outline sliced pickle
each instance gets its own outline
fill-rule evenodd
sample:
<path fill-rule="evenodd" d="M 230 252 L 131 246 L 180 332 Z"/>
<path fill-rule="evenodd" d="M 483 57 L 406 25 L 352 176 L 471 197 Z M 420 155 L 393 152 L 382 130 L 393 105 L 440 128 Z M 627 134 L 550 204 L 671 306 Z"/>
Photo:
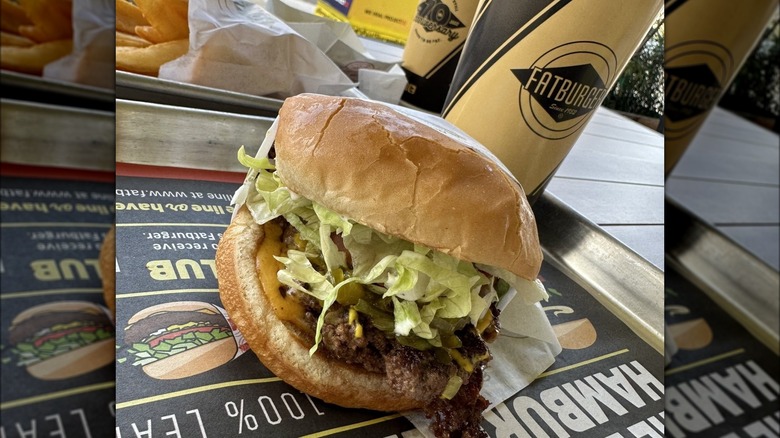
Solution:
<path fill-rule="evenodd" d="M 454 335 L 450 335 L 446 336 L 442 336 L 441 341 L 443 347 L 450 348 L 458 348 L 462 347 L 462 341 L 458 336 Z"/>
<path fill-rule="evenodd" d="M 396 338 L 400 344 L 419 350 L 428 350 L 434 347 L 426 340 L 416 336 L 397 336 Z"/>
<path fill-rule="evenodd" d="M 344 285 L 339 289 L 337 298 L 337 302 L 342 305 L 354 305 L 366 295 L 365 290 L 361 284 L 357 283 L 349 283 Z"/>
<path fill-rule="evenodd" d="M 386 333 L 392 333 L 394 329 L 394 318 L 392 314 L 385 312 L 371 304 L 365 300 L 359 299 L 357 303 L 354 306 L 355 310 L 368 316 L 371 320 L 373 325 L 380 330 Z"/>

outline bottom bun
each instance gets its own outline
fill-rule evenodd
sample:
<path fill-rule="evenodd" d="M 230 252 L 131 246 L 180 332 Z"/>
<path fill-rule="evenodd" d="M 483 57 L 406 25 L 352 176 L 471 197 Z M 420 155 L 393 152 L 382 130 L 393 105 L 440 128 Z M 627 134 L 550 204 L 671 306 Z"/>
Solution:
<path fill-rule="evenodd" d="M 115 360 L 115 341 L 113 337 L 56 356 L 29 366 L 27 367 L 27 371 L 33 376 L 42 380 L 59 380 L 69 378 L 88 373 L 109 364 Z"/>
<path fill-rule="evenodd" d="M 277 376 L 297 389 L 328 402 L 346 407 L 388 411 L 400 411 L 422 408 L 421 403 L 393 390 L 390 386 L 384 374 L 372 373 L 360 368 L 330 359 L 320 351 L 310 357 L 309 346 L 292 333 L 273 311 L 270 301 L 263 291 L 256 270 L 255 257 L 264 235 L 261 227 L 255 223 L 246 208 L 241 208 L 222 237 L 217 251 L 216 262 L 221 300 L 232 320 L 236 324 L 251 348 L 265 366 Z"/>
<path fill-rule="evenodd" d="M 212 342 L 154 362 L 143 366 L 143 371 L 152 378 L 163 380 L 179 379 L 196 375 L 218 367 L 232 360 L 238 349 L 234 337 L 228 338 Z"/>

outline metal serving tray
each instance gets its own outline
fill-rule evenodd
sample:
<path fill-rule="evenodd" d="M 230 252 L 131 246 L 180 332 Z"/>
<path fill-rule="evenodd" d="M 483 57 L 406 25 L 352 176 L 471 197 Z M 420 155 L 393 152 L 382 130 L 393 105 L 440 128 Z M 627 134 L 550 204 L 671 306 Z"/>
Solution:
<path fill-rule="evenodd" d="M 117 99 L 123 99 L 210 110 L 262 116 L 274 117 L 282 104 L 282 100 L 273 98 L 257 96 L 236 92 L 169 80 L 116 70 L 116 95 Z M 356 97 L 365 97 L 356 87 L 343 92 L 343 96 Z"/>
<path fill-rule="evenodd" d="M 714 421 L 703 416 L 703 421 L 695 425 L 684 420 L 685 415 L 697 416 L 709 402 L 725 406 L 733 402 L 731 393 L 718 390 L 717 385 L 706 387 L 721 376 L 733 376 L 741 385 L 751 381 L 753 376 L 772 382 L 778 379 L 778 357 L 780 353 L 778 307 L 779 273 L 675 202 L 666 199 L 666 239 L 665 313 L 669 336 L 677 351 L 667 359 L 664 380 L 668 407 L 666 429 L 673 436 L 750 436 L 759 433 L 772 436 L 777 428 L 777 393 L 768 393 L 746 410 L 733 411 Z"/>
<path fill-rule="evenodd" d="M 115 143 L 114 114 L 110 112 L 23 101 L 7 99 L 1 99 L 0 104 L 3 130 L 0 136 L 3 162 L 16 164 L 113 172 L 115 163 L 114 158 Z"/>
<path fill-rule="evenodd" d="M 3 94 L 5 97 L 10 89 L 26 90 L 47 95 L 51 95 L 68 98 L 73 98 L 102 103 L 112 103 L 115 98 L 113 90 L 79 84 L 71 82 L 60 81 L 47 78 L 4 70 L 0 71 L 0 82 L 5 90 Z"/>
<path fill-rule="evenodd" d="M 674 201 L 667 198 L 665 207 L 667 228 L 666 249 L 666 262 L 699 288 L 773 351 L 780 355 L 780 325 L 778 317 L 780 313 L 780 274 L 767 264 L 703 221 Z"/>

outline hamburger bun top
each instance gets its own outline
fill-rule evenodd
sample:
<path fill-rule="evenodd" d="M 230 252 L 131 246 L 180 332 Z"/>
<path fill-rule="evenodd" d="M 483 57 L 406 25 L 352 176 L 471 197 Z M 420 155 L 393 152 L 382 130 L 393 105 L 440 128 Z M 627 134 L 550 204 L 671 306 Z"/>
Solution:
<path fill-rule="evenodd" d="M 499 267 L 528 280 L 535 279 L 540 269 L 542 258 L 534 216 L 521 186 L 494 161 L 459 141 L 384 105 L 363 100 L 307 94 L 302 94 L 285 100 L 280 112 L 275 145 L 277 175 L 292 191 L 375 230 L 435 249 L 463 260 Z"/>

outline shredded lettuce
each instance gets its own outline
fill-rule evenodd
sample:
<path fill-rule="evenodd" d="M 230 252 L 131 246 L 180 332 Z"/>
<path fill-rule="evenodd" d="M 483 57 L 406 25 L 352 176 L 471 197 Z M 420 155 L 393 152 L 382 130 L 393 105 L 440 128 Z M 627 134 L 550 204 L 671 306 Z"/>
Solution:
<path fill-rule="evenodd" d="M 502 269 L 463 261 L 438 251 L 373 230 L 319 204 L 303 198 L 286 187 L 274 172 L 273 164 L 268 159 L 247 157 L 242 148 L 239 152 L 239 161 L 251 169 L 245 183 L 233 199 L 245 202 L 255 221 L 262 224 L 282 215 L 298 232 L 298 237 L 307 243 L 305 251 L 289 249 L 285 257 L 275 257 L 284 267 L 277 275 L 281 283 L 321 301 L 323 308 L 317 322 L 314 344 L 309 353 L 314 354 L 320 342 L 326 313 L 337 300 L 341 288 L 350 283 L 360 283 L 369 296 L 360 299 L 353 307 L 373 320 L 375 326 L 407 344 L 422 348 L 441 347 L 442 339 L 451 338 L 454 331 L 468 323 L 476 324 L 495 301 L 511 298 L 513 290 L 506 291 L 507 286 L 515 288 L 527 304 L 548 298 L 540 282 L 530 282 Z M 496 288 L 493 284 L 493 276 L 503 279 Z M 340 239 L 344 246 L 336 243 Z"/>
<path fill-rule="evenodd" d="M 408 336 L 411 330 L 422 322 L 419 309 L 416 302 L 413 301 L 399 300 L 395 297 L 392 297 L 392 301 L 394 306 L 394 315 L 395 319 L 394 330 L 395 334 L 403 336 Z"/>

